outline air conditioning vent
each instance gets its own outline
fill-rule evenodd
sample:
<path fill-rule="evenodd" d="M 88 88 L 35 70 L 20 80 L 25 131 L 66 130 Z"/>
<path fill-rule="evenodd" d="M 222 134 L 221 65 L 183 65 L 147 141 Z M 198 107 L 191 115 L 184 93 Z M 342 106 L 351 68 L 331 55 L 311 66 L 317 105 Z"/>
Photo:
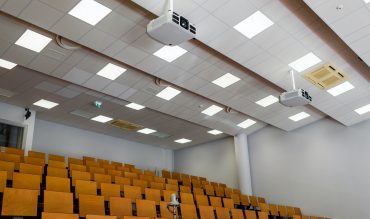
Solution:
<path fill-rule="evenodd" d="M 305 79 L 306 79 L 322 90 L 326 90 L 335 86 L 345 81 L 347 78 L 346 74 L 333 65 L 331 64 L 327 64 L 312 72 L 308 73 L 304 75 Z"/>
<path fill-rule="evenodd" d="M 110 123 L 110 125 L 120 129 L 122 129 L 126 131 L 136 131 L 140 129 L 145 128 L 143 126 L 136 124 L 123 120 L 117 119 L 119 120 L 115 120 Z"/>

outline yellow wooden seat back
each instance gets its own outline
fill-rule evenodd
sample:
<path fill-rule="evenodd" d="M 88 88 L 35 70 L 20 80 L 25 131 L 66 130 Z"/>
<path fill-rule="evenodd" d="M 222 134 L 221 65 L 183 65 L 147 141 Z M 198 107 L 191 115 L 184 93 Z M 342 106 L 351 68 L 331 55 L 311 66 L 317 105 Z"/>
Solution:
<path fill-rule="evenodd" d="M 5 188 L 4 191 L 3 198 L 1 215 L 4 216 L 37 216 L 37 207 L 38 195 L 38 191 L 34 190 L 23 189 L 11 188 Z"/>
<path fill-rule="evenodd" d="M 55 213 L 60 213 L 73 214 L 73 194 L 71 193 L 59 192 L 53 191 L 49 191 L 45 190 L 44 193 L 44 212 Z"/>

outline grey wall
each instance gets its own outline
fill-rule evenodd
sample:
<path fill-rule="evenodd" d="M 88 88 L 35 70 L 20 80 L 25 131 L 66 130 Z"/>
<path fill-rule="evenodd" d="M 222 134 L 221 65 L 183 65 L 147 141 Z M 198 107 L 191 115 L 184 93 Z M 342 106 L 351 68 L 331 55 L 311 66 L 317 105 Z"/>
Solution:
<path fill-rule="evenodd" d="M 122 162 L 131 163 L 141 168 L 156 169 L 173 169 L 173 151 L 126 140 L 88 131 L 50 122 L 36 119 L 35 125 L 33 146 L 32 150 L 58 154 L 73 157 L 82 157 L 83 155 Z"/>
<path fill-rule="evenodd" d="M 370 218 L 370 121 L 365 122 L 351 127 L 345 127 L 329 119 L 323 119 L 311 125 L 289 133 L 270 126 L 247 137 L 249 141 L 253 191 L 257 195 L 266 197 L 269 202 L 302 207 L 305 214 L 310 214 L 338 219 L 359 219 Z"/>
<path fill-rule="evenodd" d="M 175 171 L 200 176 L 205 176 L 208 180 L 218 182 L 226 183 L 230 187 L 234 188 L 238 188 L 237 170 L 236 167 L 234 145 L 234 141 L 232 137 L 227 138 L 212 142 L 178 150 L 174 152 L 175 167 Z"/>

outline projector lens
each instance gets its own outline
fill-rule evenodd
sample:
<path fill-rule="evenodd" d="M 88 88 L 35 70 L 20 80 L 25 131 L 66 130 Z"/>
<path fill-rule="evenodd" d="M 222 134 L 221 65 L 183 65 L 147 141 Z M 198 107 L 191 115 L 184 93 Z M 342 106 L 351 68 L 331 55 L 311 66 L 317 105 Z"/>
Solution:
<path fill-rule="evenodd" d="M 181 27 L 183 27 L 185 29 L 189 29 L 189 22 L 186 18 L 182 17 L 180 19 L 180 23 Z"/>

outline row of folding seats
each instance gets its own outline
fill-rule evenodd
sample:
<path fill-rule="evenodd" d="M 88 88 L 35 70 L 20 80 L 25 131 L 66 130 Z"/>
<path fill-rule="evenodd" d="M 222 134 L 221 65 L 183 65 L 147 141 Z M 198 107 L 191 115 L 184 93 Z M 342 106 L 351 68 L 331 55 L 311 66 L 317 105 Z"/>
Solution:
<path fill-rule="evenodd" d="M 176 172 L 162 171 L 162 177 L 156 177 L 155 172 L 149 171 L 143 171 L 130 164 L 124 164 L 117 162 L 111 162 L 107 160 L 102 160 L 84 156 L 83 159 L 68 158 L 68 169 L 66 169 L 65 161 L 65 157 L 57 155 L 48 155 L 49 159 L 47 170 L 48 177 L 61 177 L 63 178 L 72 177 L 72 186 L 75 186 L 76 179 L 73 176 L 76 169 L 86 171 L 90 171 L 90 178 L 84 178 L 84 180 L 94 180 L 97 184 L 97 190 L 102 191 L 101 184 L 104 184 L 104 191 L 107 191 L 107 186 L 118 188 L 114 183 L 118 184 L 120 187 L 119 191 L 125 196 L 124 188 L 139 187 L 141 194 L 141 198 L 146 197 L 145 190 L 150 191 L 157 188 L 161 197 L 163 197 L 163 190 L 167 191 L 166 199 L 169 200 L 170 192 L 180 192 L 180 197 L 184 193 L 191 193 L 195 198 L 198 206 L 200 202 L 202 206 L 206 206 L 218 197 L 213 196 L 225 197 L 232 201 L 234 205 L 250 206 L 254 207 L 273 216 L 291 216 L 296 213 L 300 215 L 300 211 L 296 208 L 278 205 L 266 204 L 264 199 L 253 196 L 248 196 L 242 195 L 238 189 L 227 188 L 225 184 L 212 182 L 209 182 L 204 178 Z M 24 157 L 24 152 L 20 150 L 10 149 L 0 154 L 0 160 L 13 161 L 15 165 L 13 171 L 7 170 L 7 178 L 11 178 L 12 173 L 15 169 L 22 173 L 32 174 L 41 176 L 44 170 L 46 154 L 38 152 L 29 151 L 28 156 Z M 40 165 L 42 169 L 35 167 L 36 165 Z M 189 202 L 194 204 L 194 200 Z M 158 198 L 155 198 L 158 204 Z M 137 190 L 135 193 L 140 194 Z M 153 194 L 157 194 L 156 190 Z"/>

